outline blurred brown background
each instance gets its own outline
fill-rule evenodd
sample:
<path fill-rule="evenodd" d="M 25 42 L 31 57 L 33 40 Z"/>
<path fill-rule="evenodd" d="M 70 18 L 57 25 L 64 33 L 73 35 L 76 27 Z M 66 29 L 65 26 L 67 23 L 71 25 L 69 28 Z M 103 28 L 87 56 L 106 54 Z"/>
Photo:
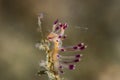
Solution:
<path fill-rule="evenodd" d="M 66 70 L 64 76 L 65 80 L 120 80 L 120 0 L 0 0 L 0 80 L 47 80 L 47 76 L 38 77 L 36 74 L 39 69 L 39 61 L 45 58 L 45 53 L 42 51 L 40 51 L 34 47 L 35 43 L 42 38 L 40 36 L 40 33 L 37 32 L 37 15 L 41 12 L 45 13 L 44 14 L 43 25 L 43 29 L 44 35 L 47 35 L 50 30 L 51 30 L 53 22 L 58 18 L 59 19 L 63 22 L 67 22 L 69 25 L 69 29 L 67 29 L 66 33 L 69 37 L 64 41 L 64 45 L 72 45 L 77 43 L 81 41 L 86 43 L 89 47 L 84 51 L 82 52 L 84 56 L 81 62 L 77 64 L 77 66 L 75 70 L 74 71 L 70 71 Z M 82 29 L 84 28 L 88 28 L 88 30 Z M 75 54 L 73 53 L 65 53 L 68 54 Z"/>

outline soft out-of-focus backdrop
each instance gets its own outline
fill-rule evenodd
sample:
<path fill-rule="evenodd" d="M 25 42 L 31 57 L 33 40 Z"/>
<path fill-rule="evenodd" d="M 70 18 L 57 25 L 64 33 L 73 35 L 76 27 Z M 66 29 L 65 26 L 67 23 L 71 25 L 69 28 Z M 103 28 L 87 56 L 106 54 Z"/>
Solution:
<path fill-rule="evenodd" d="M 69 25 L 69 29 L 65 32 L 68 36 L 68 38 L 64 41 L 64 45 L 72 45 L 77 43 L 81 41 L 81 42 L 85 42 L 88 46 L 88 47 L 85 51 L 81 52 L 84 55 L 81 62 L 77 64 L 76 69 L 73 71 L 68 71 L 67 69 L 64 75 L 65 80 L 120 80 L 120 0 L 0 0 L 0 80 L 47 80 L 47 76 L 37 77 L 36 72 L 40 69 L 39 66 L 39 61 L 45 58 L 45 53 L 42 51 L 40 51 L 34 47 L 35 43 L 42 38 L 40 36 L 40 33 L 37 32 L 37 15 L 41 12 L 45 13 L 44 14 L 43 25 L 43 31 L 45 36 L 48 34 L 51 29 L 53 22 L 55 19 L 59 19 L 63 22 L 67 22 Z M 73 53 L 64 53 L 68 55 L 71 54 L 75 54 Z M 83 28 L 88 28 L 88 30 L 87 30 Z"/>

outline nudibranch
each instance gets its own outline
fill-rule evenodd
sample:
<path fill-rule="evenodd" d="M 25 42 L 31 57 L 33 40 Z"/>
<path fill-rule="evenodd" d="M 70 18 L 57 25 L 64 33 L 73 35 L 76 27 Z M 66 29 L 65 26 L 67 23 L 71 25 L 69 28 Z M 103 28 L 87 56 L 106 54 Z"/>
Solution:
<path fill-rule="evenodd" d="M 72 51 L 80 51 L 84 50 L 87 46 L 83 44 L 85 43 L 80 43 L 73 46 L 70 46 L 66 47 L 62 46 L 62 42 L 66 37 L 66 35 L 64 33 L 67 28 L 68 28 L 68 24 L 67 23 L 63 23 L 65 24 L 59 22 L 58 19 L 54 22 L 52 30 L 48 35 L 45 40 L 42 40 L 42 43 L 40 43 L 36 44 L 36 48 L 37 47 L 40 49 L 42 49 L 46 51 L 46 58 L 45 62 L 44 60 L 41 61 L 40 66 L 44 68 L 46 70 L 43 70 L 37 73 L 42 74 L 47 74 L 50 80 L 63 80 L 59 77 L 61 76 L 59 75 L 64 73 L 63 70 L 66 69 L 74 70 L 75 68 L 75 63 L 79 62 L 81 60 L 82 54 L 75 54 L 71 56 L 64 56 L 60 54 L 61 52 Z M 40 19 L 39 17 L 39 21 L 40 23 Z"/>

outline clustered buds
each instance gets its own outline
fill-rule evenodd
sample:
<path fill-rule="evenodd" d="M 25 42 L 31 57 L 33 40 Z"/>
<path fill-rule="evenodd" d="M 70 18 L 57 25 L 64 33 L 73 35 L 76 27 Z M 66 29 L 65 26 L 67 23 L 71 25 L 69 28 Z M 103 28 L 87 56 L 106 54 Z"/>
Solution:
<path fill-rule="evenodd" d="M 80 43 L 73 46 L 70 46 L 66 47 L 62 46 L 62 42 L 66 37 L 66 35 L 64 35 L 65 30 L 68 28 L 68 24 L 66 23 L 63 24 L 58 21 L 58 19 L 54 22 L 52 30 L 47 37 L 47 41 L 51 44 L 47 46 L 47 49 L 46 46 L 44 49 L 48 50 L 47 51 L 47 55 L 46 59 L 47 57 L 46 61 L 42 61 L 40 64 L 40 66 L 44 67 L 46 69 L 48 76 L 49 74 L 51 78 L 51 75 L 53 75 L 52 78 L 58 78 L 58 74 L 61 73 L 63 73 L 63 69 L 65 69 L 74 70 L 75 68 L 75 63 L 79 62 L 81 60 L 82 54 L 76 54 L 69 56 L 65 56 L 61 55 L 62 53 L 60 52 L 64 52 L 63 53 L 67 51 L 80 51 L 84 50 L 87 46 L 83 43 Z M 38 46 L 40 48 L 44 47 L 44 46 L 35 45 Z M 56 79 L 54 80 L 58 80 L 60 79 Z M 52 47 L 52 48 L 50 47 L 51 45 Z"/>

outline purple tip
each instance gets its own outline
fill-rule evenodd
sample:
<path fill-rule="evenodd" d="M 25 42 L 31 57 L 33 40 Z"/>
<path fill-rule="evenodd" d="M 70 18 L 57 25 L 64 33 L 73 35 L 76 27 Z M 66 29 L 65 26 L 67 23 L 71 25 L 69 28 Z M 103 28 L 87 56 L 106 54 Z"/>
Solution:
<path fill-rule="evenodd" d="M 63 29 L 66 29 L 67 28 L 67 24 L 64 24 Z"/>
<path fill-rule="evenodd" d="M 83 50 L 85 49 L 85 46 L 83 46 L 78 49 Z"/>
<path fill-rule="evenodd" d="M 78 46 L 80 47 L 84 45 L 84 43 L 79 43 Z"/>
<path fill-rule="evenodd" d="M 63 26 L 61 22 L 59 25 L 61 28 Z"/>
<path fill-rule="evenodd" d="M 56 27 L 55 31 L 57 31 L 59 28 L 60 27 Z"/>
<path fill-rule="evenodd" d="M 59 66 L 59 68 L 64 68 L 61 66 Z"/>
<path fill-rule="evenodd" d="M 79 58 L 81 57 L 80 54 L 78 54 L 74 57 Z"/>
<path fill-rule="evenodd" d="M 59 72 L 63 74 L 65 72 L 61 71 Z"/>
<path fill-rule="evenodd" d="M 53 23 L 56 24 L 58 23 L 58 19 Z"/>
<path fill-rule="evenodd" d="M 58 53 L 57 57 L 59 58 L 60 56 Z"/>
<path fill-rule="evenodd" d="M 61 51 L 65 51 L 65 49 L 61 49 Z"/>
<path fill-rule="evenodd" d="M 80 60 L 81 59 L 78 59 L 74 60 L 74 62 L 79 62 Z"/>
<path fill-rule="evenodd" d="M 69 69 L 71 70 L 75 69 L 75 65 L 69 65 Z"/>
<path fill-rule="evenodd" d="M 58 39 L 59 38 L 61 38 L 63 37 L 59 35 Z"/>
<path fill-rule="evenodd" d="M 66 29 L 68 27 L 64 26 L 63 29 Z"/>
<path fill-rule="evenodd" d="M 79 48 L 76 46 L 74 46 L 73 49 L 75 49 L 75 50 Z"/>
<path fill-rule="evenodd" d="M 65 36 L 67 35 L 63 36 L 64 40 L 67 36 Z"/>

